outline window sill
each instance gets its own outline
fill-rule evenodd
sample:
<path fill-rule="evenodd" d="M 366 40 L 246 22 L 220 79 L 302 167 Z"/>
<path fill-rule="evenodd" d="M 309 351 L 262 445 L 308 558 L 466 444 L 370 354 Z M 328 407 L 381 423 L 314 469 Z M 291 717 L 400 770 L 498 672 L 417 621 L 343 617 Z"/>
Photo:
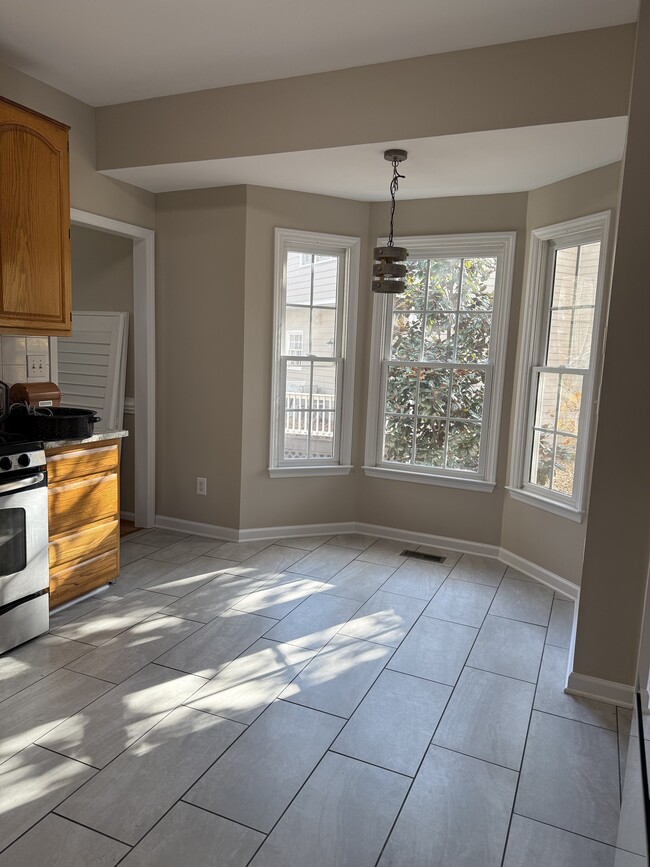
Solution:
<path fill-rule="evenodd" d="M 364 466 L 363 470 L 367 476 L 428 485 L 432 485 L 491 493 L 495 487 L 495 483 L 479 479 L 463 478 L 429 474 L 383 467 Z"/>
<path fill-rule="evenodd" d="M 532 493 L 523 489 L 506 486 L 506 489 L 512 498 L 518 501 L 543 510 L 578 523 L 582 523 L 585 516 L 585 512 L 572 506 L 560 503 Z"/>
<path fill-rule="evenodd" d="M 284 467 L 270 467 L 268 471 L 271 478 L 286 478 L 322 476 L 339 476 L 348 475 L 353 468 L 351 465 L 327 465 L 323 466 L 306 466 Z"/>

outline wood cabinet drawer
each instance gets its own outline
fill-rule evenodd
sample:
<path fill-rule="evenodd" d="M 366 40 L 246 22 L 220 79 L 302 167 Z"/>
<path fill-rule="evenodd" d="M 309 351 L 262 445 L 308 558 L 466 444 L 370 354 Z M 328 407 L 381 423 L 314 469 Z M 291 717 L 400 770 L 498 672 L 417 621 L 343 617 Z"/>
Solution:
<path fill-rule="evenodd" d="M 118 443 L 113 442 L 99 446 L 72 448 L 68 447 L 58 450 L 46 451 L 49 486 L 55 485 L 59 482 L 92 474 L 109 473 L 117 469 L 119 460 Z"/>
<path fill-rule="evenodd" d="M 107 583 L 116 577 L 119 571 L 119 555 L 117 551 L 112 551 L 92 558 L 76 565 L 50 572 L 50 608 L 54 608 Z"/>
<path fill-rule="evenodd" d="M 65 565 L 72 565 L 110 551 L 119 551 L 119 520 L 112 520 L 105 523 L 96 524 L 78 531 L 51 539 L 49 545 L 49 568 L 54 571 Z"/>
<path fill-rule="evenodd" d="M 85 525 L 118 518 L 118 474 L 115 472 L 107 475 L 89 476 L 79 480 L 49 487 L 48 497 L 49 533 L 51 537 L 75 530 Z"/>

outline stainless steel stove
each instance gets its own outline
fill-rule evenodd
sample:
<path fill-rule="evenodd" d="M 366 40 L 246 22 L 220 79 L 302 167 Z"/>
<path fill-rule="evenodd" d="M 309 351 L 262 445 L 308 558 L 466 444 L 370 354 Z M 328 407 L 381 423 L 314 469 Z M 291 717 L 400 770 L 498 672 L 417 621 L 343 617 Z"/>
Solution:
<path fill-rule="evenodd" d="M 27 442 L 19 435 L 0 433 L 0 654 L 47 631 L 49 627 L 48 514 L 46 461 L 42 443 Z"/>

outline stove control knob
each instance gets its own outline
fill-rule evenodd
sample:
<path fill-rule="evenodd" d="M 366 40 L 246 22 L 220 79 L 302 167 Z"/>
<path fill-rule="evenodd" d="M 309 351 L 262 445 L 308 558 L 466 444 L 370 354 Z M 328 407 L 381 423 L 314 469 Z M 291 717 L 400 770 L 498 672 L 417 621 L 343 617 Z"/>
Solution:
<path fill-rule="evenodd" d="M 0 469 L 5 470 L 10 470 L 12 467 L 12 463 L 11 458 L 7 456 L 0 457 Z"/>
<path fill-rule="evenodd" d="M 18 464 L 22 467 L 26 467 L 30 465 L 31 461 L 31 456 L 25 453 L 19 456 L 17 460 Z"/>

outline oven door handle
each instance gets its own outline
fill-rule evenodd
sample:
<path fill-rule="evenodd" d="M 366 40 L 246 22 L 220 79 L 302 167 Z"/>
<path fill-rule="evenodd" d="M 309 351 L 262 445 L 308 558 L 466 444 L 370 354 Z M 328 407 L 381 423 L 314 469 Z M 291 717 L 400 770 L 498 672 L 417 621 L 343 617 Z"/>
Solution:
<path fill-rule="evenodd" d="M 9 482 L 4 484 L 0 484 L 0 496 L 13 492 L 18 491 L 32 487 L 41 483 L 45 477 L 44 473 L 39 473 L 14 482 Z"/>

